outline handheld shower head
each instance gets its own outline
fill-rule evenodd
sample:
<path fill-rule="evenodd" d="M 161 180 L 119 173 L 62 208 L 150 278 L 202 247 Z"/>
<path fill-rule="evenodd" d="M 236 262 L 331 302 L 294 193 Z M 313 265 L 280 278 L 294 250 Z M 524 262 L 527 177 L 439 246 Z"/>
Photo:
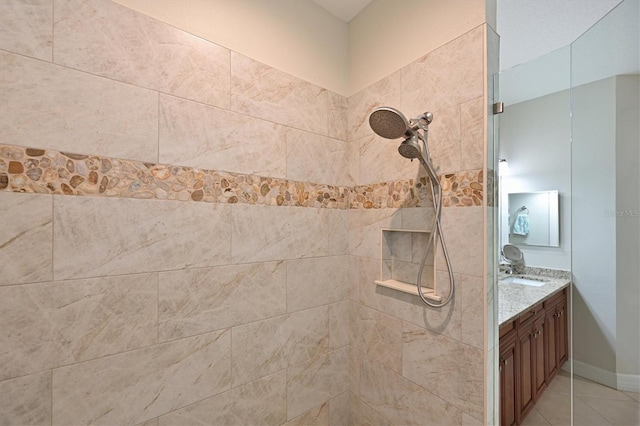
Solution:
<path fill-rule="evenodd" d="M 369 118 L 369 123 L 373 131 L 380 136 L 389 139 L 396 139 L 405 136 L 413 136 L 414 132 L 405 116 L 401 112 L 394 108 L 388 107 L 380 107 L 373 111 Z"/>
<path fill-rule="evenodd" d="M 398 148 L 398 152 L 404 157 L 410 159 L 420 159 L 422 155 L 422 151 L 420 145 L 416 136 L 412 136 L 404 140 Z"/>

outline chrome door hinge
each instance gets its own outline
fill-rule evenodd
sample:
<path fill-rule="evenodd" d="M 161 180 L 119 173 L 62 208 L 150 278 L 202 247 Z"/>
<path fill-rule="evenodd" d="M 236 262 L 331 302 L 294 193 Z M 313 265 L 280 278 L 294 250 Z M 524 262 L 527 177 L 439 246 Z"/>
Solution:
<path fill-rule="evenodd" d="M 494 115 L 503 113 L 504 111 L 504 103 L 502 102 L 497 102 L 493 104 L 493 113 Z"/>

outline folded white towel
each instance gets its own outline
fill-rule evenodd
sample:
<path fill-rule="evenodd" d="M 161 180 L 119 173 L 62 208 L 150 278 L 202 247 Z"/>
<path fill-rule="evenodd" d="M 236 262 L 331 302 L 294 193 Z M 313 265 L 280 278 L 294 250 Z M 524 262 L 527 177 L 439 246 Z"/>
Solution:
<path fill-rule="evenodd" d="M 512 233 L 518 235 L 524 235 L 522 236 L 528 235 L 529 231 L 529 219 L 528 214 L 523 212 L 519 212 L 516 217 L 513 224 Z"/>

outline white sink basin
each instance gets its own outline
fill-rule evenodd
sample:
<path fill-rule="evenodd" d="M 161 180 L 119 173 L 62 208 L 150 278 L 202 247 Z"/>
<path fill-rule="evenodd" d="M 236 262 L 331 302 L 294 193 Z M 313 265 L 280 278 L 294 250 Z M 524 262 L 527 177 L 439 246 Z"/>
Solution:
<path fill-rule="evenodd" d="M 512 276 L 514 277 L 510 277 L 500 280 L 504 283 L 511 284 L 516 284 L 532 286 L 537 287 L 544 285 L 546 282 L 540 279 L 536 279 L 519 277 Z"/>

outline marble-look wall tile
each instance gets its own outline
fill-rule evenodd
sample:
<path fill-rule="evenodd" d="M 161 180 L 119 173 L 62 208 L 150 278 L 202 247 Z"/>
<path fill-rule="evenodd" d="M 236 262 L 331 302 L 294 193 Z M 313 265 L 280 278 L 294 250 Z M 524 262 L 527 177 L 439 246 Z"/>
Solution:
<path fill-rule="evenodd" d="M 457 291 L 449 304 L 441 308 L 433 308 L 426 306 L 419 297 L 387 288 L 376 286 L 374 282 L 378 275 L 379 263 L 374 260 L 361 258 L 359 267 L 360 277 L 359 285 L 360 289 L 360 302 L 364 305 L 392 316 L 460 341 L 461 340 L 462 302 L 462 297 L 459 292 L 461 276 L 456 274 L 455 278 Z M 448 274 L 442 271 L 437 271 L 438 287 L 445 289 L 448 285 Z"/>
<path fill-rule="evenodd" d="M 392 141 L 380 137 L 374 134 L 371 134 L 350 143 L 359 143 L 359 184 L 363 185 L 407 179 L 416 179 L 422 172 L 421 167 L 418 161 L 411 161 L 401 156 L 398 152 L 398 147 L 401 141 Z"/>
<path fill-rule="evenodd" d="M 329 242 L 332 237 L 331 231 L 328 227 L 330 214 L 326 209 L 301 209 L 293 207 L 251 206 L 233 206 L 231 218 L 231 255 L 233 263 L 255 262 L 321 256 L 329 255 Z"/>
<path fill-rule="evenodd" d="M 485 25 L 486 48 L 487 80 L 487 90 L 488 100 L 492 103 L 497 99 L 499 99 L 498 86 L 495 85 L 496 81 L 496 75 L 500 70 L 499 63 L 500 41 L 500 36 L 489 25 Z"/>
<path fill-rule="evenodd" d="M 54 28 L 55 38 L 53 59 L 56 63 L 139 86 L 225 108 L 229 108 L 230 56 L 229 50 L 113 2 L 70 0 L 54 0 L 55 11 Z"/>
<path fill-rule="evenodd" d="M 377 361 L 386 366 L 386 367 L 399 373 L 402 373 L 402 320 L 366 307 L 354 302 L 351 306 L 349 323 L 350 329 L 349 341 L 351 346 L 363 353 L 366 357 Z"/>
<path fill-rule="evenodd" d="M 401 221 L 400 211 L 397 209 L 358 209 L 349 211 L 349 253 L 358 256 L 380 259 L 381 251 L 381 228 L 399 228 Z"/>
<path fill-rule="evenodd" d="M 262 425 L 266 426 L 283 424 L 286 420 L 286 378 L 285 369 L 272 375 L 232 389 L 168 414 L 159 418 L 159 426 L 192 425 Z"/>
<path fill-rule="evenodd" d="M 2 271 L 0 275 L 0 285 L 45 281 L 52 279 L 52 247 L 53 231 L 52 208 L 52 196 L 0 192 L 0 217 L 2 221 L 0 228 L 0 263 Z"/>
<path fill-rule="evenodd" d="M 461 331 L 461 340 L 465 343 L 481 349 L 484 347 L 484 329 L 485 325 L 484 316 L 484 309 L 485 299 L 483 295 L 484 289 L 484 284 L 482 278 L 463 275 L 458 277 L 458 290 L 460 293 L 457 299 L 461 299 L 462 308 Z M 490 322 L 489 328 L 494 324 Z"/>
<path fill-rule="evenodd" d="M 159 287 L 158 292 L 159 340 L 165 341 L 216 330 L 271 317 L 286 313 L 286 268 L 284 262 L 271 262 L 163 272 L 159 273 Z"/>
<path fill-rule="evenodd" d="M 0 97 L 6 102 L 0 117 L 0 131 L 3 135 L 2 144 L 51 149 L 96 155 L 102 155 L 153 162 L 157 161 L 158 94 L 151 91 L 6 52 L 0 52 Z"/>
<path fill-rule="evenodd" d="M 359 295 L 357 301 L 362 304 L 371 308 L 407 321 L 419 314 L 413 301 L 418 297 L 405 293 L 383 287 L 378 287 L 374 281 L 380 279 L 380 261 L 376 259 L 365 258 L 361 257 L 358 262 L 358 277 Z"/>
<path fill-rule="evenodd" d="M 462 415 L 462 426 L 482 426 L 483 422 L 474 418 L 463 412 Z M 494 424 L 493 421 L 489 421 L 488 424 Z"/>
<path fill-rule="evenodd" d="M 293 260 L 287 261 L 286 271 L 287 291 L 286 298 L 288 311 L 292 312 L 312 307 L 338 302 L 347 298 L 348 286 L 348 260 L 346 256 L 330 256 L 314 258 Z"/>
<path fill-rule="evenodd" d="M 332 209 L 328 211 L 329 231 L 328 254 L 331 255 L 345 255 L 349 254 L 349 211 L 345 209 Z"/>
<path fill-rule="evenodd" d="M 315 356 L 310 361 L 288 368 L 287 373 L 287 418 L 292 419 L 346 391 L 348 385 L 346 381 L 339 378 L 347 378 L 348 366 L 348 348 L 344 347 L 333 352 Z"/>
<path fill-rule="evenodd" d="M 387 106 L 400 109 L 402 89 L 401 83 L 402 73 L 398 71 L 386 77 L 348 98 L 348 115 L 349 141 L 353 142 L 365 136 L 374 134 L 369 124 L 369 117 L 372 111 L 381 106 Z"/>
<path fill-rule="evenodd" d="M 0 287 L 0 321 L 3 325 L 3 332 L 0 337 L 0 380 L 15 377 L 145 346 L 155 343 L 157 334 L 157 276 L 153 274 L 137 275 Z"/>
<path fill-rule="evenodd" d="M 348 143 L 348 175 L 350 180 L 355 184 L 360 184 L 361 179 L 360 178 L 360 150 L 361 140 L 357 140 L 353 141 L 350 140 Z"/>
<path fill-rule="evenodd" d="M 174 201 L 165 201 L 79 197 L 62 196 L 54 198 L 54 279 L 62 279 L 213 266 L 229 263 L 230 239 L 229 225 L 230 217 L 229 206 L 217 204 L 185 203 Z"/>
<path fill-rule="evenodd" d="M 363 426 L 392 426 L 393 424 L 376 411 L 362 401 L 359 397 L 352 393 L 350 393 L 349 402 L 349 406 L 350 422 L 344 424 L 351 424 Z"/>
<path fill-rule="evenodd" d="M 0 4 L 0 49 L 9 51 L 51 62 L 52 56 L 52 35 L 53 21 L 52 0 L 3 0 Z"/>
<path fill-rule="evenodd" d="M 338 186 L 349 186 L 353 184 L 348 174 L 349 144 L 345 141 L 295 129 L 290 129 L 287 133 L 286 141 L 287 147 L 286 165 L 287 179 L 312 182 L 320 182 Z"/>
<path fill-rule="evenodd" d="M 138 424 L 135 426 L 159 426 L 159 422 L 158 418 L 156 418 Z"/>
<path fill-rule="evenodd" d="M 433 121 L 429 127 L 428 138 L 428 145 L 433 164 L 437 174 L 440 175 L 460 171 L 461 167 L 460 121 L 460 105 L 456 105 L 449 107 L 441 108 L 437 115 L 435 112 Z"/>
<path fill-rule="evenodd" d="M 336 349 L 349 344 L 349 314 L 350 300 L 343 300 L 343 301 L 329 305 L 329 325 L 330 349 Z"/>
<path fill-rule="evenodd" d="M 329 426 L 329 411 L 330 409 L 329 402 L 326 402 L 308 411 L 285 423 L 283 426 Z"/>
<path fill-rule="evenodd" d="M 328 132 L 327 90 L 290 75 L 235 52 L 231 52 L 231 109 L 238 112 L 326 136 Z"/>
<path fill-rule="evenodd" d="M 479 419 L 483 417 L 484 378 L 483 351 L 413 325 L 404 322 L 403 345 L 402 375 L 464 411 Z"/>
<path fill-rule="evenodd" d="M 484 167 L 485 159 L 484 147 L 485 143 L 484 137 L 485 119 L 488 113 L 484 99 L 480 97 L 464 103 L 460 105 L 460 115 L 461 137 L 460 141 L 461 153 L 461 170 L 478 169 Z"/>
<path fill-rule="evenodd" d="M 404 425 L 414 424 L 440 426 L 445 425 L 461 425 L 462 414 L 460 410 L 452 404 L 430 392 L 430 386 L 424 388 L 414 383 L 413 378 L 410 380 L 388 369 L 375 361 L 364 359 L 362 366 L 362 380 L 360 396 L 362 401 L 387 419 L 393 419 L 393 424 Z"/>
<path fill-rule="evenodd" d="M 47 371 L 42 373 L 21 377 L 14 379 L 0 382 L 0 424 L 5 425 L 22 425 L 45 426 L 51 425 L 51 373 Z"/>
<path fill-rule="evenodd" d="M 409 208 L 404 208 L 401 210 L 402 226 L 403 229 L 421 230 L 430 230 L 432 227 L 435 214 L 435 209 L 431 206 L 427 207 Z"/>
<path fill-rule="evenodd" d="M 359 301 L 360 283 L 360 258 L 356 256 L 349 256 L 349 300 L 354 301 Z M 377 274 L 381 273 L 380 272 L 378 267 Z M 376 277 L 379 275 L 375 275 Z"/>
<path fill-rule="evenodd" d="M 349 410 L 349 406 L 350 392 L 347 391 L 339 395 L 332 398 L 329 402 L 329 422 L 328 424 L 332 426 L 349 425 L 354 424 L 350 421 Z"/>
<path fill-rule="evenodd" d="M 470 207 L 468 208 L 444 208 L 441 217 L 442 230 L 454 272 L 460 274 L 483 277 L 484 247 L 484 238 L 483 207 Z M 446 263 L 440 247 L 439 248 L 436 264 L 438 270 L 446 270 Z"/>
<path fill-rule="evenodd" d="M 234 386 L 248 382 L 296 364 L 306 362 L 329 350 L 329 339 L 328 306 L 319 307 L 234 327 L 232 331 L 233 353 L 233 380 Z"/>
<path fill-rule="evenodd" d="M 464 308 L 464 298 L 460 292 L 464 276 L 459 274 L 454 274 L 454 294 L 450 302 L 446 306 L 439 308 L 431 308 L 426 306 L 419 298 L 414 301 L 419 307 L 419 315 L 410 322 L 427 329 L 459 341 L 462 341 L 462 324 Z M 437 293 L 444 297 L 448 296 L 451 288 L 450 277 L 448 271 L 444 270 L 436 270 Z M 481 321 L 477 317 L 476 321 Z"/>
<path fill-rule="evenodd" d="M 434 123 L 443 110 L 482 96 L 485 88 L 483 59 L 484 55 L 484 31 L 483 26 L 479 26 L 415 61 L 402 69 L 402 107 L 407 117 L 413 117 L 428 111 L 434 113 Z"/>
<path fill-rule="evenodd" d="M 328 136 L 342 141 L 348 141 L 348 98 L 333 92 L 327 91 L 328 101 Z"/>
<path fill-rule="evenodd" d="M 53 425 L 86 424 L 135 424 L 154 418 L 230 389 L 231 333 L 226 330 L 202 335 L 128 352 L 53 370 Z"/>
<path fill-rule="evenodd" d="M 284 126 L 222 109 L 165 95 L 160 95 L 159 150 L 159 159 L 161 163 L 194 167 L 215 170 L 282 178 L 286 178 L 287 137 L 289 129 Z"/>
<path fill-rule="evenodd" d="M 348 378 L 349 390 L 358 396 L 360 392 L 360 384 L 361 366 L 365 355 L 350 345 L 349 347 L 348 372 Z"/>

